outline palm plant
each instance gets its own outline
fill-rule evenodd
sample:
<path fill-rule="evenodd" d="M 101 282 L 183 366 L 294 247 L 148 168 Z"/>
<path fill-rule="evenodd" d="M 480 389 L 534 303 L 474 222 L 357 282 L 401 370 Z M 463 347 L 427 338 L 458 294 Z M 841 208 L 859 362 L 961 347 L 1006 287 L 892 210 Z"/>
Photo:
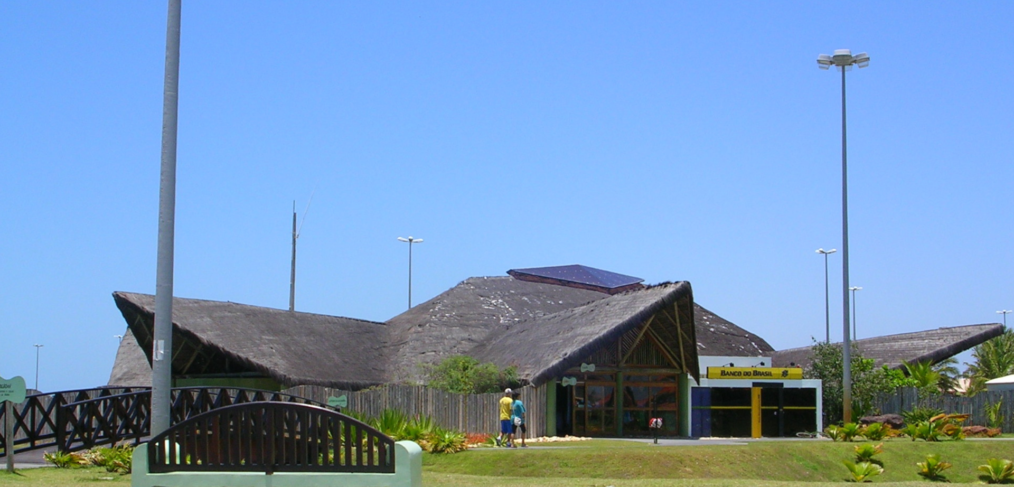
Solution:
<path fill-rule="evenodd" d="M 845 423 L 841 428 L 841 434 L 844 441 L 850 442 L 854 441 L 855 438 L 860 435 L 861 428 L 858 424 L 854 423 Z"/>
<path fill-rule="evenodd" d="M 870 482 L 872 477 L 883 473 L 883 467 L 874 463 L 868 462 L 863 462 L 853 463 L 846 460 L 843 463 L 849 471 L 852 476 L 851 481 L 858 482 Z"/>
<path fill-rule="evenodd" d="M 980 475 L 980 479 L 987 483 L 991 484 L 1004 483 L 1014 477 L 1014 465 L 1011 460 L 991 458 L 987 462 L 987 464 L 978 466 L 978 470 L 985 473 Z"/>
<path fill-rule="evenodd" d="M 862 430 L 860 434 L 867 439 L 873 441 L 879 441 L 884 439 L 885 437 L 892 436 L 894 431 L 892 427 L 888 424 L 882 423 L 872 423 L 865 426 Z"/>
<path fill-rule="evenodd" d="M 1014 374 L 1014 331 L 1008 329 L 1001 335 L 979 345 L 973 348 L 972 356 L 975 362 L 967 366 L 966 375 L 971 379 L 967 392 L 970 396 L 985 390 L 985 382 L 992 379 Z"/>
<path fill-rule="evenodd" d="M 875 445 L 868 443 L 863 443 L 855 447 L 855 453 L 856 463 L 867 462 L 881 464 L 880 462 L 873 459 L 874 456 L 883 452 L 883 443 Z"/>
<path fill-rule="evenodd" d="M 938 380 L 937 385 L 940 391 L 945 392 L 952 392 L 956 390 L 958 386 L 958 379 L 961 374 L 958 368 L 958 359 L 951 357 L 936 363 L 932 366 L 933 370 L 938 374 Z"/>
<path fill-rule="evenodd" d="M 933 365 L 928 361 L 923 362 L 907 363 L 903 364 L 907 375 L 911 378 L 916 381 L 918 389 L 921 391 L 931 390 L 935 392 L 941 379 L 940 373 L 935 370 Z"/>
<path fill-rule="evenodd" d="M 926 479 L 935 481 L 940 480 L 946 480 L 941 472 L 952 467 L 951 463 L 942 461 L 939 454 L 928 454 L 925 462 L 917 462 L 916 465 L 920 468 L 918 474 Z"/>

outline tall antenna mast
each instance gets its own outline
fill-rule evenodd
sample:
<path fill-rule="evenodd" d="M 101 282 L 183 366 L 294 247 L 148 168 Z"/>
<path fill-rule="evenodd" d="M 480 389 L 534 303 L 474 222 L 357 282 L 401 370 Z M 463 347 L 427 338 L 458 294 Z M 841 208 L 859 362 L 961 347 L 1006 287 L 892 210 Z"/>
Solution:
<path fill-rule="evenodd" d="M 296 270 L 296 251 L 297 241 L 302 225 L 305 221 L 316 187 L 316 185 L 311 194 L 306 208 L 304 211 L 303 221 L 297 229 L 297 217 L 295 201 L 293 201 L 292 237 L 292 251 L 290 279 L 289 311 L 294 311 L 295 288 Z"/>
<path fill-rule="evenodd" d="M 292 228 L 292 245 L 291 264 L 290 283 L 289 306 L 289 311 L 294 311 L 295 288 L 296 268 L 296 247 L 298 235 L 297 232 L 297 216 L 295 208 L 295 201 L 293 201 Z"/>

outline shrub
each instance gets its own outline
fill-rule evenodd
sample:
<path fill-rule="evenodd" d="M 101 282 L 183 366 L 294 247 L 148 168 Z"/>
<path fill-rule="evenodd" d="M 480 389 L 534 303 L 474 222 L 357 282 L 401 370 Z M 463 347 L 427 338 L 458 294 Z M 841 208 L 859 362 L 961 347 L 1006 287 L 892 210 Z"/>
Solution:
<path fill-rule="evenodd" d="M 871 423 L 863 428 L 860 434 L 867 439 L 873 441 L 880 441 L 886 438 L 894 435 L 894 430 L 890 425 L 883 423 Z"/>
<path fill-rule="evenodd" d="M 941 437 L 947 437 L 953 440 L 961 440 L 965 438 L 960 424 L 968 418 L 968 414 L 939 414 L 925 421 L 908 425 L 903 431 L 914 439 L 921 439 L 932 442 L 940 441 Z"/>
<path fill-rule="evenodd" d="M 845 423 L 841 428 L 842 439 L 845 441 L 850 442 L 854 441 L 857 436 L 860 436 L 860 426 L 855 423 Z"/>
<path fill-rule="evenodd" d="M 856 482 L 870 482 L 871 478 L 881 474 L 884 469 L 879 465 L 869 462 L 865 462 L 853 463 L 846 460 L 842 462 L 845 465 L 852 477 L 850 480 Z"/>
<path fill-rule="evenodd" d="M 105 467 L 108 472 L 117 472 L 123 474 L 131 473 L 132 469 L 132 457 L 133 449 L 128 445 L 121 445 L 108 448 L 100 448 L 96 450 L 97 454 L 92 458 L 92 463 L 99 466 Z"/>
<path fill-rule="evenodd" d="M 419 441 L 420 447 L 431 453 L 455 453 L 467 449 L 466 437 L 464 433 L 447 430 L 437 427 L 434 431 Z"/>
<path fill-rule="evenodd" d="M 909 425 L 926 421 L 935 416 L 943 414 L 943 410 L 931 407 L 918 407 L 908 411 L 902 412 L 901 414 L 905 421 L 906 425 Z"/>
<path fill-rule="evenodd" d="M 978 466 L 978 470 L 985 473 L 979 476 L 980 480 L 990 484 L 1004 483 L 1013 478 L 1014 478 L 1014 464 L 1009 460 L 992 458 L 987 461 L 987 464 Z"/>
<path fill-rule="evenodd" d="M 939 454 L 928 454 L 925 462 L 917 462 L 916 464 L 919 468 L 918 474 L 926 479 L 935 481 L 946 480 L 941 472 L 952 467 L 950 463 L 942 461 Z"/>
<path fill-rule="evenodd" d="M 855 453 L 856 463 L 866 462 L 877 463 L 878 465 L 882 465 L 882 463 L 873 459 L 874 456 L 883 452 L 883 443 L 875 445 L 868 443 L 855 446 Z"/>
<path fill-rule="evenodd" d="M 52 453 L 48 452 L 44 453 L 44 460 L 58 468 L 75 468 L 85 466 L 89 464 L 89 462 L 81 453 L 66 453 L 57 451 Z"/>
<path fill-rule="evenodd" d="M 824 431 L 825 436 L 829 437 L 835 442 L 839 441 L 843 439 L 843 435 L 841 427 L 833 424 L 826 427 Z"/>
<path fill-rule="evenodd" d="M 990 404 L 985 407 L 985 411 L 987 418 L 988 427 L 997 429 L 1002 428 L 1005 419 L 1003 413 L 1001 412 L 1002 402 L 1002 398 L 997 401 L 997 402 Z"/>

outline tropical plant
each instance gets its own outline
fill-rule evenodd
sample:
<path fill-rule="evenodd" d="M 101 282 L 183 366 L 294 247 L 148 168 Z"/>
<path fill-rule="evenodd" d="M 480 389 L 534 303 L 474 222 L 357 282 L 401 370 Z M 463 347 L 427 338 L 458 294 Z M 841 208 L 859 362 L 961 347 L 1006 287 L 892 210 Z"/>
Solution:
<path fill-rule="evenodd" d="M 934 368 L 930 361 L 923 361 L 925 362 L 904 363 L 903 366 L 908 376 L 914 380 L 917 388 L 921 394 L 932 393 L 939 393 L 939 389 L 938 384 L 941 378 L 940 374 Z"/>
<path fill-rule="evenodd" d="M 400 411 L 393 409 L 384 409 L 378 417 L 369 419 L 365 422 L 382 433 L 396 440 L 404 439 L 404 431 L 408 421 L 406 415 Z"/>
<path fill-rule="evenodd" d="M 993 403 L 985 405 L 985 411 L 987 419 L 987 422 L 990 428 L 1002 428 L 1005 418 L 1002 412 L 1002 398 Z"/>
<path fill-rule="evenodd" d="M 439 428 L 420 442 L 420 446 L 427 451 L 431 453 L 455 453 L 467 449 L 466 434 Z"/>
<path fill-rule="evenodd" d="M 842 462 L 845 465 L 852 477 L 850 480 L 856 482 L 870 482 L 872 478 L 883 473 L 883 467 L 874 463 L 868 462 L 862 462 L 854 463 L 846 460 Z"/>
<path fill-rule="evenodd" d="M 966 375 L 970 380 L 966 393 L 970 396 L 985 390 L 985 382 L 992 379 L 1014 374 L 1014 331 L 1008 329 L 1001 335 L 985 342 L 973 348 L 972 356 L 975 362 L 971 364 L 967 364 Z"/>
<path fill-rule="evenodd" d="M 85 466 L 89 464 L 89 462 L 81 453 L 67 453 L 56 451 L 58 452 L 48 452 L 44 453 L 44 460 L 58 468 L 75 468 Z"/>
<path fill-rule="evenodd" d="M 838 441 L 843 440 L 843 434 L 841 426 L 831 424 L 825 428 L 824 432 L 825 436 L 829 437 L 833 441 L 837 442 Z"/>
<path fill-rule="evenodd" d="M 89 457 L 92 464 L 104 467 L 109 472 L 118 472 L 124 474 L 132 473 L 132 460 L 133 448 L 128 445 L 117 445 L 112 447 L 107 447 L 95 449 L 89 452 Z"/>
<path fill-rule="evenodd" d="M 900 431 L 901 434 L 910 437 L 912 441 L 916 441 L 918 433 L 918 428 L 916 423 L 909 423 L 904 426 Z"/>
<path fill-rule="evenodd" d="M 952 393 L 957 390 L 959 383 L 959 378 L 961 374 L 958 368 L 958 361 L 953 356 L 933 364 L 933 369 L 939 376 L 937 387 L 941 392 Z"/>
<path fill-rule="evenodd" d="M 841 428 L 842 439 L 847 442 L 851 442 L 855 440 L 856 437 L 860 435 L 860 426 L 855 423 L 845 423 Z"/>
<path fill-rule="evenodd" d="M 985 473 L 979 476 L 980 480 L 990 484 L 1006 483 L 1014 477 L 1014 465 L 1011 460 L 990 458 L 985 465 L 981 465 L 976 468 Z"/>
<path fill-rule="evenodd" d="M 931 407 L 917 407 L 901 413 L 904 420 L 907 425 L 914 424 L 921 422 L 926 421 L 935 416 L 942 414 L 944 410 Z"/>
<path fill-rule="evenodd" d="M 906 428 L 906 432 L 914 439 L 922 439 L 926 441 L 935 442 L 946 436 L 953 440 L 961 440 L 965 437 L 961 425 L 969 416 L 966 414 L 939 414 L 925 421 L 913 424 Z"/>
<path fill-rule="evenodd" d="M 812 350 L 813 361 L 804 371 L 804 377 L 811 379 L 820 379 L 823 385 L 822 392 L 823 413 L 828 423 L 835 423 L 842 420 L 843 410 L 843 361 L 841 344 L 832 344 L 815 341 Z M 894 391 L 894 387 L 886 370 L 882 367 L 875 367 L 873 359 L 864 358 L 854 342 L 851 351 L 851 386 L 852 410 L 855 417 L 861 417 L 871 412 L 876 398 L 879 394 Z"/>
<path fill-rule="evenodd" d="M 946 480 L 942 473 L 940 473 L 952 466 L 949 462 L 942 461 L 939 454 L 928 454 L 925 462 L 917 462 L 916 464 L 919 468 L 918 474 L 926 479 L 936 481 Z"/>
<path fill-rule="evenodd" d="M 874 456 L 883 452 L 883 443 L 875 445 L 868 443 L 863 443 L 855 447 L 855 463 L 868 462 L 876 463 L 882 465 L 882 463 L 873 459 Z"/>
<path fill-rule="evenodd" d="M 880 441 L 888 437 L 894 436 L 895 432 L 893 428 L 889 424 L 881 423 L 872 423 L 867 425 L 861 430 L 860 434 L 865 438 L 872 441 Z"/>
<path fill-rule="evenodd" d="M 423 365 L 422 370 L 427 375 L 429 386 L 452 393 L 465 394 L 490 393 L 502 391 L 506 387 L 514 388 L 520 385 L 515 367 L 511 366 L 501 369 L 492 363 L 480 363 L 477 359 L 464 355 L 452 355 L 435 364 Z"/>
<path fill-rule="evenodd" d="M 436 424 L 431 417 L 425 416 L 416 416 L 407 422 L 403 430 L 403 435 L 401 439 L 417 442 L 422 439 L 433 433 L 438 429 Z"/>

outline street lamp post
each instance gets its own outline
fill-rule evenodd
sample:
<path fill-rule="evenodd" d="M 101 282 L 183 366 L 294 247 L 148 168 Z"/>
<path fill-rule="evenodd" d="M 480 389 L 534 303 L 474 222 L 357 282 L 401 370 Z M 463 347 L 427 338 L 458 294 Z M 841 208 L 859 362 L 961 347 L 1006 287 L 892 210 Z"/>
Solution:
<path fill-rule="evenodd" d="M 855 286 L 848 288 L 852 293 L 852 338 L 855 339 L 857 338 L 856 325 L 856 303 L 855 292 L 863 289 L 862 287 Z"/>
<path fill-rule="evenodd" d="M 1012 310 L 1002 310 L 995 312 L 998 314 L 1002 314 L 1003 316 L 1003 323 L 1005 330 L 1006 328 L 1006 315 L 1013 312 Z"/>
<path fill-rule="evenodd" d="M 854 64 L 863 69 L 869 65 L 870 57 L 865 53 L 852 55 L 850 49 L 838 49 L 831 55 L 822 54 L 818 56 L 817 62 L 820 69 L 827 70 L 833 65 L 842 73 L 842 97 L 842 215 L 843 238 L 842 242 L 843 276 L 843 387 L 843 421 L 847 423 L 851 422 L 851 345 L 849 325 L 849 269 L 848 238 L 847 169 L 846 104 L 846 79 L 845 74 Z"/>
<path fill-rule="evenodd" d="M 829 314 L 829 299 L 828 276 L 828 261 L 827 257 L 828 255 L 836 252 L 836 249 L 826 250 L 819 248 L 815 252 L 824 255 L 825 265 L 825 307 L 826 329 L 826 343 L 830 343 L 829 331 L 830 327 Z"/>
<path fill-rule="evenodd" d="M 418 238 L 414 238 L 410 235 L 408 238 L 398 237 L 397 240 L 408 243 L 409 251 L 408 285 L 408 308 L 411 309 L 412 305 L 411 293 L 412 289 L 412 248 L 413 244 L 422 243 L 424 239 Z"/>
<path fill-rule="evenodd" d="M 34 390 L 39 391 L 38 387 L 39 367 L 39 363 L 40 349 L 45 345 L 39 344 L 33 344 L 37 351 L 36 356 L 36 360 L 35 381 L 35 385 Z"/>

